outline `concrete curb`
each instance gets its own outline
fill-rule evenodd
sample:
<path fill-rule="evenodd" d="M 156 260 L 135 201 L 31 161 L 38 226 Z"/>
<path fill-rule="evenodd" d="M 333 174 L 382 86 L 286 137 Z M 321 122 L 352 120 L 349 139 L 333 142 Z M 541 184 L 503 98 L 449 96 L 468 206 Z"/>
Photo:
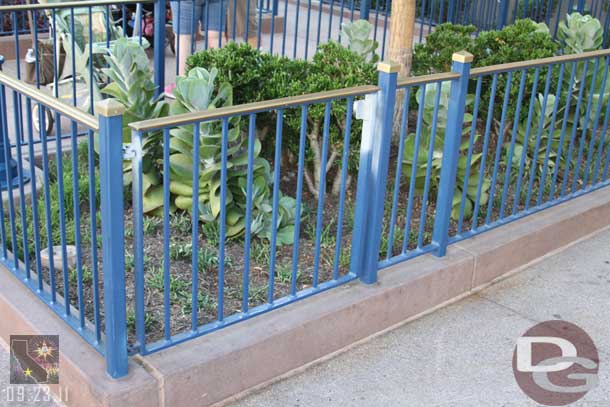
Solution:
<path fill-rule="evenodd" d="M 66 404 L 77 406 L 205 406 L 226 401 L 245 391 L 262 385 L 382 332 L 470 294 L 524 266 L 610 225 L 610 188 L 604 188 L 451 246 L 445 258 L 424 255 L 382 271 L 378 283 L 370 286 L 355 283 L 322 293 L 299 302 L 151 355 L 134 357 L 130 363 L 130 373 L 127 378 L 116 381 L 106 376 L 103 359 L 13 277 L 0 272 L 0 336 L 7 338 L 10 333 L 58 333 L 61 337 L 61 381 L 74 395 Z"/>

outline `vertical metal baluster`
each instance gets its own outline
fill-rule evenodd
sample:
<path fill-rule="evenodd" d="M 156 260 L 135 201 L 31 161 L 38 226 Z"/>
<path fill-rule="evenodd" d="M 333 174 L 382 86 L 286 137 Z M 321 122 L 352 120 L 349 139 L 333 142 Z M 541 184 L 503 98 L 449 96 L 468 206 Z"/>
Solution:
<path fill-rule="evenodd" d="M 392 256 L 394 243 L 394 234 L 398 209 L 398 198 L 400 191 L 400 182 L 402 174 L 402 162 L 404 154 L 404 145 L 406 136 L 408 129 L 408 111 L 410 96 L 410 92 L 411 88 L 410 87 L 405 90 L 402 111 L 398 154 L 396 160 L 396 165 L 392 203 L 388 237 L 388 244 L 386 256 L 387 260 Z"/>
<path fill-rule="evenodd" d="M 296 0 L 296 9 L 294 25 L 295 23 L 295 30 L 293 48 L 293 52 L 292 59 L 296 59 L 297 58 L 297 54 L 298 34 L 299 23 L 300 11 L 300 0 Z M 286 26 L 286 20 L 283 25 Z"/>
<path fill-rule="evenodd" d="M 134 271 L 135 309 L 135 327 L 136 339 L 141 353 L 146 353 L 146 348 L 145 307 L 144 300 L 145 281 L 144 276 L 144 254 L 143 207 L 143 186 L 142 161 L 143 157 L 142 144 L 143 132 L 133 130 L 131 141 L 135 156 L 132 160 L 132 191 L 133 213 L 133 237 Z"/>
<path fill-rule="evenodd" d="M 339 266 L 342 247 L 342 236 L 344 213 L 348 165 L 350 146 L 353 108 L 353 97 L 348 97 L 346 101 L 347 107 L 343 146 L 341 174 L 341 183 L 339 199 L 339 206 L 337 218 L 336 246 L 333 273 L 333 279 L 336 280 L 339 278 Z"/>
<path fill-rule="evenodd" d="M 310 32 L 311 12 L 312 0 L 308 0 L 307 17 L 306 33 L 305 38 L 305 47 L 304 60 L 307 60 L 308 58 L 309 38 Z"/>
<path fill-rule="evenodd" d="M 510 81 L 507 81 L 503 103 L 501 123 L 501 130 L 498 137 L 494 162 L 494 165 L 488 201 L 487 211 L 484 224 L 489 225 L 491 221 L 492 210 L 496 184 L 500 161 L 500 158 L 503 145 L 503 129 L 508 109 L 508 103 L 510 96 Z M 511 72 L 509 72 L 508 77 L 512 79 Z M 491 114 L 493 114 L 492 110 Z"/>
<path fill-rule="evenodd" d="M 410 236 L 410 230 L 415 194 L 415 187 L 421 138 L 423 126 L 423 121 L 425 98 L 427 84 L 422 84 L 420 88 L 421 95 L 419 103 L 417 119 L 416 130 L 410 178 L 409 179 L 409 187 L 407 208 L 402 249 L 403 254 L 407 252 Z"/>
<path fill-rule="evenodd" d="M 565 196 L 567 185 L 568 178 L 570 171 L 570 167 L 574 145 L 576 137 L 580 115 L 581 105 L 584 93 L 586 76 L 588 69 L 589 60 L 586 60 L 584 65 L 583 72 L 580 82 L 580 87 L 578 95 L 573 124 L 572 131 L 568 151 L 568 155 L 566 159 L 566 164 L 564 170 L 561 191 L 560 195 L 561 197 Z"/>
<path fill-rule="evenodd" d="M 561 97 L 561 91 L 563 87 L 563 81 L 565 68 L 565 64 L 561 64 L 560 68 L 558 84 L 555 94 L 556 96 L 548 134 L 549 135 L 546 148 L 544 161 L 541 178 L 540 185 L 536 202 L 536 207 L 541 204 L 549 163 L 550 153 L 554 138 L 554 134 L 558 109 Z"/>
<path fill-rule="evenodd" d="M 607 133 L 610 116 L 610 100 L 606 103 L 605 117 L 603 125 L 603 129 L 601 133 L 600 141 L 598 147 L 598 151 L 593 175 L 592 184 L 594 185 L 597 183 L 601 161 L 604 149 L 605 149 Z"/>
<path fill-rule="evenodd" d="M 283 56 L 285 55 L 286 37 L 287 32 L 288 28 L 287 26 L 288 16 L 288 0 L 284 0 L 284 17 L 282 31 L 282 51 L 281 55 Z M 297 35 L 297 34 L 295 30 L 295 39 Z"/>
<path fill-rule="evenodd" d="M 532 125 L 532 121 L 537 92 L 537 88 L 539 80 L 540 68 L 536 68 L 535 71 L 534 82 L 532 87 L 532 91 L 527 119 L 527 123 L 525 136 L 523 145 L 523 149 L 520 162 L 515 195 L 512 211 L 513 216 L 517 213 L 517 210 L 521 197 L 520 198 L 523 175 L 525 167 L 525 159 L 527 155 L 527 151 L 529 147 L 529 143 Z"/>
<path fill-rule="evenodd" d="M 280 192 L 279 188 L 281 169 L 281 154 L 282 146 L 283 124 L 283 118 L 284 110 L 279 108 L 277 112 L 275 149 L 274 160 L 273 200 L 272 207 L 272 222 L 270 252 L 270 263 L 269 280 L 268 303 L 273 305 L 274 299 L 274 284 L 276 264 L 277 230 L 279 204 L 279 198 Z"/>
<path fill-rule="evenodd" d="M 242 312 L 246 314 L 249 310 L 249 291 L 250 269 L 251 241 L 252 209 L 253 182 L 254 162 L 254 152 L 256 140 L 256 113 L 249 116 L 248 139 L 248 152 L 246 206 L 244 254 L 244 270 L 242 286 L 243 295 L 242 296 Z"/>
<path fill-rule="evenodd" d="M 585 118 L 585 122 L 584 127 L 581 134 L 581 141 L 578 153 L 574 176 L 572 183 L 571 193 L 574 193 L 576 188 L 576 184 L 580 173 L 581 161 L 583 157 L 584 146 L 586 142 L 586 137 L 589 126 L 590 117 L 591 111 L 591 107 L 599 70 L 600 59 L 598 57 L 595 64 L 594 72 L 589 91 L 589 96 L 587 104 Z M 600 88 L 601 95 L 603 100 L 603 95 L 604 93 L 603 88 Z M 593 141 L 595 138 L 595 132 L 593 132 L 591 138 Z M 585 86 L 585 83 L 582 84 Z M 607 75 L 607 68 L 606 73 Z"/>
<path fill-rule="evenodd" d="M 89 186 L 89 206 L 91 234 L 91 252 L 92 274 L 93 298 L 94 320 L 96 341 L 100 343 L 101 337 L 100 304 L 99 285 L 98 255 L 97 232 L 97 224 L 96 191 L 95 187 L 96 183 L 95 166 L 94 131 L 88 130 L 88 162 Z"/>
<path fill-rule="evenodd" d="M 224 319 L 224 286 L 225 264 L 226 217 L 227 176 L 228 154 L 228 131 L 229 119 L 225 116 L 222 120 L 221 160 L 221 182 L 220 187 L 221 191 L 220 214 L 219 270 L 218 283 L 218 314 L 217 318 L 218 322 L 222 322 Z"/>
<path fill-rule="evenodd" d="M 417 244 L 417 249 L 421 250 L 423 246 L 423 241 L 426 223 L 427 213 L 426 215 L 427 207 L 427 203 L 431 186 L 431 174 L 434 149 L 440 103 L 441 90 L 442 82 L 438 82 L 436 86 L 436 91 L 435 100 L 431 130 L 429 137 L 427 164 L 426 171 L 423 194 L 421 204 L 420 220 Z"/>
<path fill-rule="evenodd" d="M 14 187 L 13 172 L 11 168 L 11 144 L 8 132 L 8 120 L 6 108 L 7 104 L 5 97 L 5 89 L 3 84 L 0 87 L 2 102 L 1 102 L 4 108 L 0 109 L 2 115 L 1 119 L 2 132 L 1 136 L 3 137 L 3 147 L 4 161 L 5 165 L 9 166 L 9 169 L 5 171 L 5 183 L 7 187 L 8 210 L 11 242 L 13 258 L 13 270 L 19 270 L 18 246 L 16 234 L 14 201 L 13 188 Z"/>
<path fill-rule="evenodd" d="M 562 151 L 566 133 L 567 125 L 570 109 L 570 102 L 572 98 L 574 84 L 576 72 L 577 62 L 572 63 L 572 67 L 566 100 L 565 110 L 563 120 L 558 149 L 556 156 L 556 160 L 549 197 L 550 201 L 554 200 L 555 188 L 559 171 L 561 160 L 562 155 Z"/>
<path fill-rule="evenodd" d="M 30 166 L 31 199 L 34 237 L 35 263 L 35 269 L 38 280 L 38 289 L 39 293 L 44 293 L 44 287 L 40 254 L 40 249 L 41 245 L 40 240 L 40 223 L 38 209 L 39 202 L 38 198 L 36 172 L 34 149 L 34 133 L 32 121 L 32 104 L 30 98 L 26 98 L 26 119 L 28 134 L 28 158 Z"/>
<path fill-rule="evenodd" d="M 467 193 L 469 185 L 471 167 L 472 165 L 472 158 L 474 146 L 479 108 L 482 83 L 482 76 L 477 79 L 475 95 L 475 100 L 474 104 L 470 136 L 469 141 L 469 145 L 467 153 L 467 163 L 465 173 L 464 182 L 462 186 L 462 194 L 459 215 L 457 228 L 456 232 L 459 236 L 462 232 L 464 217 L 465 206 L 467 198 Z"/>
<path fill-rule="evenodd" d="M 72 177 L 73 199 L 74 229 L 74 240 L 76 251 L 77 292 L 77 298 L 78 304 L 80 325 L 81 329 L 85 329 L 85 309 L 84 304 L 83 281 L 82 258 L 82 254 L 80 212 L 79 175 L 78 166 L 77 123 L 72 121 L 71 141 L 72 157 Z"/>
<path fill-rule="evenodd" d="M 170 183 L 170 174 L 171 170 L 170 163 L 170 132 L 169 128 L 164 128 L 163 131 L 163 254 L 164 258 L 163 265 L 163 293 L 164 315 L 164 337 L 168 342 L 171 338 L 171 313 L 170 290 L 171 281 L 170 276 L 170 204 L 171 206 L 169 189 Z M 195 184 L 192 185 L 195 189 Z"/>
<path fill-rule="evenodd" d="M 201 140 L 200 123 L 193 124 L 193 161 L 192 172 L 193 188 L 192 207 L 191 220 L 192 224 L 191 239 L 192 249 L 191 268 L 192 284 L 191 301 L 192 305 L 191 310 L 191 330 L 196 331 L 198 324 L 198 317 L 199 275 L 199 261 L 198 257 L 199 251 L 199 197 L 200 163 L 200 146 Z M 221 230 L 227 225 L 221 223 Z M 224 207 L 224 203 L 220 204 Z"/>
<path fill-rule="evenodd" d="M 319 274 L 321 251 L 321 236 L 323 225 L 323 220 L 324 202 L 326 187 L 326 169 L 328 153 L 329 135 L 331 108 L 331 102 L 326 102 L 325 106 L 325 110 L 323 130 L 323 141 L 321 159 L 320 177 L 318 193 L 315 246 L 313 278 L 312 287 L 317 289 L 319 281 Z"/>
<path fill-rule="evenodd" d="M 603 97 L 600 97 L 597 103 L 598 104 L 594 121 L 594 127 L 592 133 L 591 141 L 589 145 L 589 150 L 585 167 L 584 179 L 583 183 L 583 187 L 586 187 L 588 183 L 589 173 L 590 168 L 592 163 L 592 157 L 594 152 L 594 148 L 597 131 L 603 103 Z M 604 74 L 600 88 L 601 91 L 603 96 L 603 89 L 605 89 L 606 85 L 610 62 L 610 57 L 606 57 L 606 61 L 605 65 Z M 600 149 L 603 145 L 603 139 L 605 135 L 605 129 L 600 136 Z M 593 179 L 592 185 L 596 183 Z M 606 104 L 610 105 L 610 103 Z"/>
<path fill-rule="evenodd" d="M 492 120 L 496 94 L 498 78 L 498 74 L 497 73 L 492 76 L 492 84 L 488 108 L 487 115 L 484 139 L 482 150 L 482 155 L 478 179 L 477 192 L 474 207 L 472 220 L 471 231 L 475 232 L 478 227 L 478 218 L 480 206 L 480 202 L 484 180 L 484 175 L 487 158 Z M 494 199 L 490 195 L 488 199 Z"/>
<path fill-rule="evenodd" d="M 297 177 L 296 204 L 296 215 L 294 228 L 293 247 L 293 255 L 291 279 L 291 294 L 292 296 L 296 295 L 296 288 L 298 272 L 300 224 L 301 220 L 302 193 L 304 170 L 304 164 L 307 130 L 308 105 L 303 105 L 301 109 L 301 118 L 299 144 L 298 170 Z"/>
<path fill-rule="evenodd" d="M 518 97 L 517 100 L 513 126 L 506 166 L 503 191 L 502 192 L 500 212 L 499 218 L 503 219 L 505 215 L 505 211 L 507 200 L 508 191 L 510 184 L 510 178 L 515 147 L 517 136 L 519 132 L 519 127 L 523 94 L 525 89 L 527 73 L 527 68 L 520 71 L 521 75 Z M 522 154 L 525 154 L 526 147 L 523 146 Z M 503 132 L 503 127 L 499 132 Z"/>
<path fill-rule="evenodd" d="M 70 304 L 69 278 L 68 271 L 66 240 L 66 228 L 65 205 L 64 201 L 65 197 L 65 193 L 63 181 L 63 159 L 61 129 L 61 116 L 56 112 L 55 117 L 56 162 L 57 180 L 59 201 L 60 243 L 62 258 L 63 289 L 65 304 L 65 316 L 71 315 Z"/>
<path fill-rule="evenodd" d="M 533 186 L 534 179 L 538 169 L 538 164 L 537 164 L 542 134 L 544 127 L 544 120 L 547 108 L 548 101 L 548 97 L 550 90 L 551 81 L 552 77 L 553 65 L 550 65 L 548 69 L 543 100 L 541 108 L 541 116 L 539 121 L 538 128 L 534 150 L 534 155 L 530 167 L 530 173 L 525 204 L 525 211 L 529 210 Z M 539 185 L 539 190 L 544 186 Z"/>

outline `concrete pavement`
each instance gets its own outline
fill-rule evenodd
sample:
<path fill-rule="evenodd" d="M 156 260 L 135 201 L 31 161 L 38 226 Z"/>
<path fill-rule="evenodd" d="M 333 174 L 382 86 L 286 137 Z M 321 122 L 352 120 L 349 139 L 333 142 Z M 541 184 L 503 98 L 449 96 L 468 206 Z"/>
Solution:
<path fill-rule="evenodd" d="M 588 332 L 597 346 L 600 356 L 600 384 L 573 406 L 610 407 L 610 373 L 607 366 L 610 361 L 610 321 L 608 315 L 610 303 L 610 230 L 606 230 L 538 263 L 515 275 L 474 295 L 369 341 L 327 361 L 317 364 L 301 373 L 276 383 L 230 405 L 235 407 L 276 406 L 359 406 L 407 406 L 411 407 L 454 406 L 538 406 L 517 387 L 511 368 L 515 340 L 531 327 L 545 320 L 562 319 L 576 324 Z"/>

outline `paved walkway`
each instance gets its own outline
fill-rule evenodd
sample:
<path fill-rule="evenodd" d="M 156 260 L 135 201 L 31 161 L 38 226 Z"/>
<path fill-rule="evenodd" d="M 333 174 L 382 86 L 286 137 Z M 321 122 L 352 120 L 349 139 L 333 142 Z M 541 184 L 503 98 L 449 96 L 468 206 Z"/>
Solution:
<path fill-rule="evenodd" d="M 511 368 L 515 340 L 533 325 L 545 320 L 562 319 L 579 325 L 594 339 L 600 355 L 600 384 L 575 406 L 610 407 L 610 316 L 610 231 L 605 231 L 533 266 L 510 278 L 475 295 L 370 341 L 331 360 L 317 365 L 296 376 L 286 379 L 231 405 L 236 407 L 349 406 L 392 406 L 425 407 L 448 406 L 472 407 L 499 406 L 538 406 L 522 393 L 516 383 Z"/>
<path fill-rule="evenodd" d="M 518 389 L 511 368 L 512 356 L 516 338 L 538 322 L 553 319 L 562 319 L 575 323 L 587 331 L 596 344 L 601 358 L 600 384 L 575 406 L 610 407 L 610 335 L 610 320 L 608 316 L 610 305 L 610 229 L 539 263 L 516 275 L 477 294 L 372 340 L 346 352 L 331 360 L 315 365 L 302 373 L 279 382 L 230 405 L 235 407 L 358 406 L 399 406 L 420 407 L 458 406 L 462 407 L 537 406 Z M 53 402 L 23 403 L 7 402 L 8 370 L 8 356 L 5 344 L 0 343 L 0 407 L 28 406 L 45 407 L 56 406 Z M 26 386 L 26 396 L 35 397 L 35 386 Z"/>

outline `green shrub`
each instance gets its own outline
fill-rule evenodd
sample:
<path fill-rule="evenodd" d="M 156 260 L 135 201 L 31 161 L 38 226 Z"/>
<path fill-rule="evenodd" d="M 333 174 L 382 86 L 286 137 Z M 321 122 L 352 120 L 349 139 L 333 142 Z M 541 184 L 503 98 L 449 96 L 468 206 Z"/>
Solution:
<path fill-rule="evenodd" d="M 246 45 L 230 44 L 221 50 L 206 50 L 191 56 L 188 61 L 189 68 L 201 67 L 207 69 L 217 68 L 218 72 L 218 82 L 231 81 L 235 90 L 233 102 L 237 104 L 265 100 L 281 98 L 375 83 L 377 75 L 374 64 L 363 57 L 335 42 L 331 42 L 320 46 L 312 61 L 292 60 L 282 57 L 267 55 Z M 322 130 L 324 115 L 324 104 L 309 105 L 307 141 L 308 140 L 306 177 L 308 189 L 314 194 L 318 193 L 321 164 Z M 346 101 L 337 100 L 332 102 L 330 134 L 330 157 L 326 165 L 328 171 L 336 174 L 342 151 L 343 132 L 339 129 L 345 128 Z M 298 155 L 301 109 L 285 109 L 282 143 L 284 149 L 293 157 Z M 262 143 L 261 152 L 262 157 L 272 158 L 275 147 L 275 137 L 270 136 L 275 129 L 276 113 L 269 112 L 257 115 L 257 134 Z M 361 124 L 354 120 L 352 124 L 351 152 L 349 166 L 353 170 L 357 164 L 357 157 L 361 128 Z M 331 183 L 331 189 L 337 193 L 340 185 L 338 177 Z"/>
<path fill-rule="evenodd" d="M 452 62 L 452 54 L 462 50 L 466 50 L 470 52 L 474 52 L 474 40 L 473 36 L 477 29 L 474 25 L 468 25 L 466 26 L 446 23 L 438 26 L 435 31 L 426 37 L 426 43 L 415 44 L 412 67 L 412 73 L 416 76 L 450 71 Z"/>

